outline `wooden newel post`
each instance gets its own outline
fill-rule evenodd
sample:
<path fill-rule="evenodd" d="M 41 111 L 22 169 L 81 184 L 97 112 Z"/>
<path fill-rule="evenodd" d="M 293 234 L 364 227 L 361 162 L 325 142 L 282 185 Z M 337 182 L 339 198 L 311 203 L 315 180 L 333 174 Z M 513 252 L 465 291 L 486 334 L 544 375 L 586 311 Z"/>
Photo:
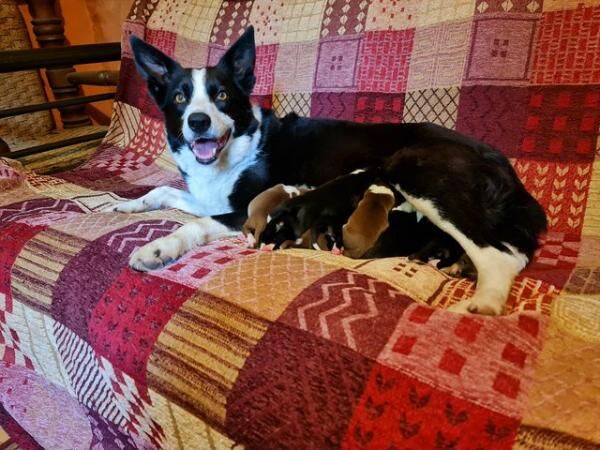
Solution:
<path fill-rule="evenodd" d="M 33 30 L 39 45 L 43 48 L 65 46 L 66 42 L 62 18 L 57 14 L 56 5 L 56 0 L 26 0 L 32 19 Z M 51 88 L 56 99 L 61 99 L 80 96 L 81 94 L 79 87 L 73 85 L 67 80 L 67 76 L 76 70 L 71 66 L 59 68 L 46 69 L 46 75 Z M 65 128 L 72 128 L 92 124 L 85 111 L 85 104 L 60 108 L 59 111 Z"/>

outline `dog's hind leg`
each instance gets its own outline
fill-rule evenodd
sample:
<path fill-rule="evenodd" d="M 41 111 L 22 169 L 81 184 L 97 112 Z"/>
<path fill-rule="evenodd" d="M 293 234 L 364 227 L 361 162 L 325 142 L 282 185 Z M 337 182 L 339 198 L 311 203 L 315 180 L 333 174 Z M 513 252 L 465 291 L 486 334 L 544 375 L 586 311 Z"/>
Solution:
<path fill-rule="evenodd" d="M 449 220 L 442 217 L 439 210 L 431 200 L 423 198 L 419 198 L 406 193 L 398 187 L 398 189 L 413 206 L 439 228 L 451 236 L 460 244 L 472 261 L 477 272 L 477 283 L 474 295 L 470 298 L 462 301 L 450 308 L 452 311 L 465 313 L 469 312 L 490 315 L 498 315 L 502 313 L 514 279 L 527 263 L 529 259 L 509 244 L 505 244 L 506 252 L 491 246 L 482 246 L 477 244 L 463 233 L 456 225 Z"/>
<path fill-rule="evenodd" d="M 189 193 L 178 189 L 167 186 L 162 186 L 153 189 L 149 192 L 141 197 L 112 205 L 104 209 L 103 212 L 112 212 L 133 213 L 149 211 L 159 209 L 173 208 L 195 215 L 199 215 L 193 198 Z"/>

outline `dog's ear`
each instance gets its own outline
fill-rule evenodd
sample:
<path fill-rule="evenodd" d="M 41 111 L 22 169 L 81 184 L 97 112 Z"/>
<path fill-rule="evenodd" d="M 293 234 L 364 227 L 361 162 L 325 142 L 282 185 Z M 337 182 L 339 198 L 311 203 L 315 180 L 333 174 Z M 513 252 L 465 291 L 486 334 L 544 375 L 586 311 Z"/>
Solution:
<path fill-rule="evenodd" d="M 141 76 L 148 84 L 149 90 L 159 105 L 163 102 L 167 86 L 174 72 L 181 69 L 181 66 L 174 60 L 153 46 L 145 42 L 141 39 L 135 36 L 131 36 L 130 41 L 137 69 Z"/>
<path fill-rule="evenodd" d="M 222 57 L 217 66 L 223 69 L 231 72 L 237 85 L 245 95 L 250 95 L 255 84 L 256 80 L 254 73 L 256 54 L 253 26 L 249 26 L 239 39 L 232 45 Z"/>

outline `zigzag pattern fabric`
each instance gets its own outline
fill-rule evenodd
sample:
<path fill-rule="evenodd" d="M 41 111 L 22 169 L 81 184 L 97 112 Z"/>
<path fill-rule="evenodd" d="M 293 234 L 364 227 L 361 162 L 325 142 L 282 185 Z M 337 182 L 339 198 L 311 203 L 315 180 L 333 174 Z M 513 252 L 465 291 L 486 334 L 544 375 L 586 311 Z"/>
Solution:
<path fill-rule="evenodd" d="M 600 447 L 600 144 L 600 2 L 596 0 L 245 0 L 135 0 L 124 27 L 121 78 L 109 133 L 92 158 L 78 169 L 50 177 L 25 171 L 14 161 L 0 159 L 0 425 L 21 448 L 68 449 L 412 449 L 588 449 Z M 284 113 L 372 122 L 432 121 L 483 140 L 507 154 L 525 185 L 544 206 L 551 225 L 533 262 L 514 282 L 505 316 L 495 318 L 452 314 L 445 309 L 474 292 L 471 280 L 450 278 L 429 265 L 420 265 L 403 258 L 353 260 L 322 252 L 292 249 L 270 253 L 247 249 L 237 237 L 208 244 L 162 270 L 143 275 L 128 268 L 127 259 L 133 250 L 194 218 L 174 210 L 129 215 L 98 212 L 110 202 L 137 197 L 157 185 L 185 186 L 167 150 L 160 116 L 134 66 L 127 36 L 138 35 L 189 66 L 213 64 L 250 23 L 255 26 L 258 49 L 255 102 Z"/>

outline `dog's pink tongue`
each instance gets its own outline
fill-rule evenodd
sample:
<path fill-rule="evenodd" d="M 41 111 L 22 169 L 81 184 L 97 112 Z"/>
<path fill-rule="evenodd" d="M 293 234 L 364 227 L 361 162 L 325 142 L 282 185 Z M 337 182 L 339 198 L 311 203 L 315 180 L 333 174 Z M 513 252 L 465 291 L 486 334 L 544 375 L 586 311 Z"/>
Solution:
<path fill-rule="evenodd" d="M 196 157 L 202 160 L 209 160 L 215 157 L 218 147 L 217 141 L 209 140 L 205 141 L 195 141 L 192 146 L 192 150 Z"/>

